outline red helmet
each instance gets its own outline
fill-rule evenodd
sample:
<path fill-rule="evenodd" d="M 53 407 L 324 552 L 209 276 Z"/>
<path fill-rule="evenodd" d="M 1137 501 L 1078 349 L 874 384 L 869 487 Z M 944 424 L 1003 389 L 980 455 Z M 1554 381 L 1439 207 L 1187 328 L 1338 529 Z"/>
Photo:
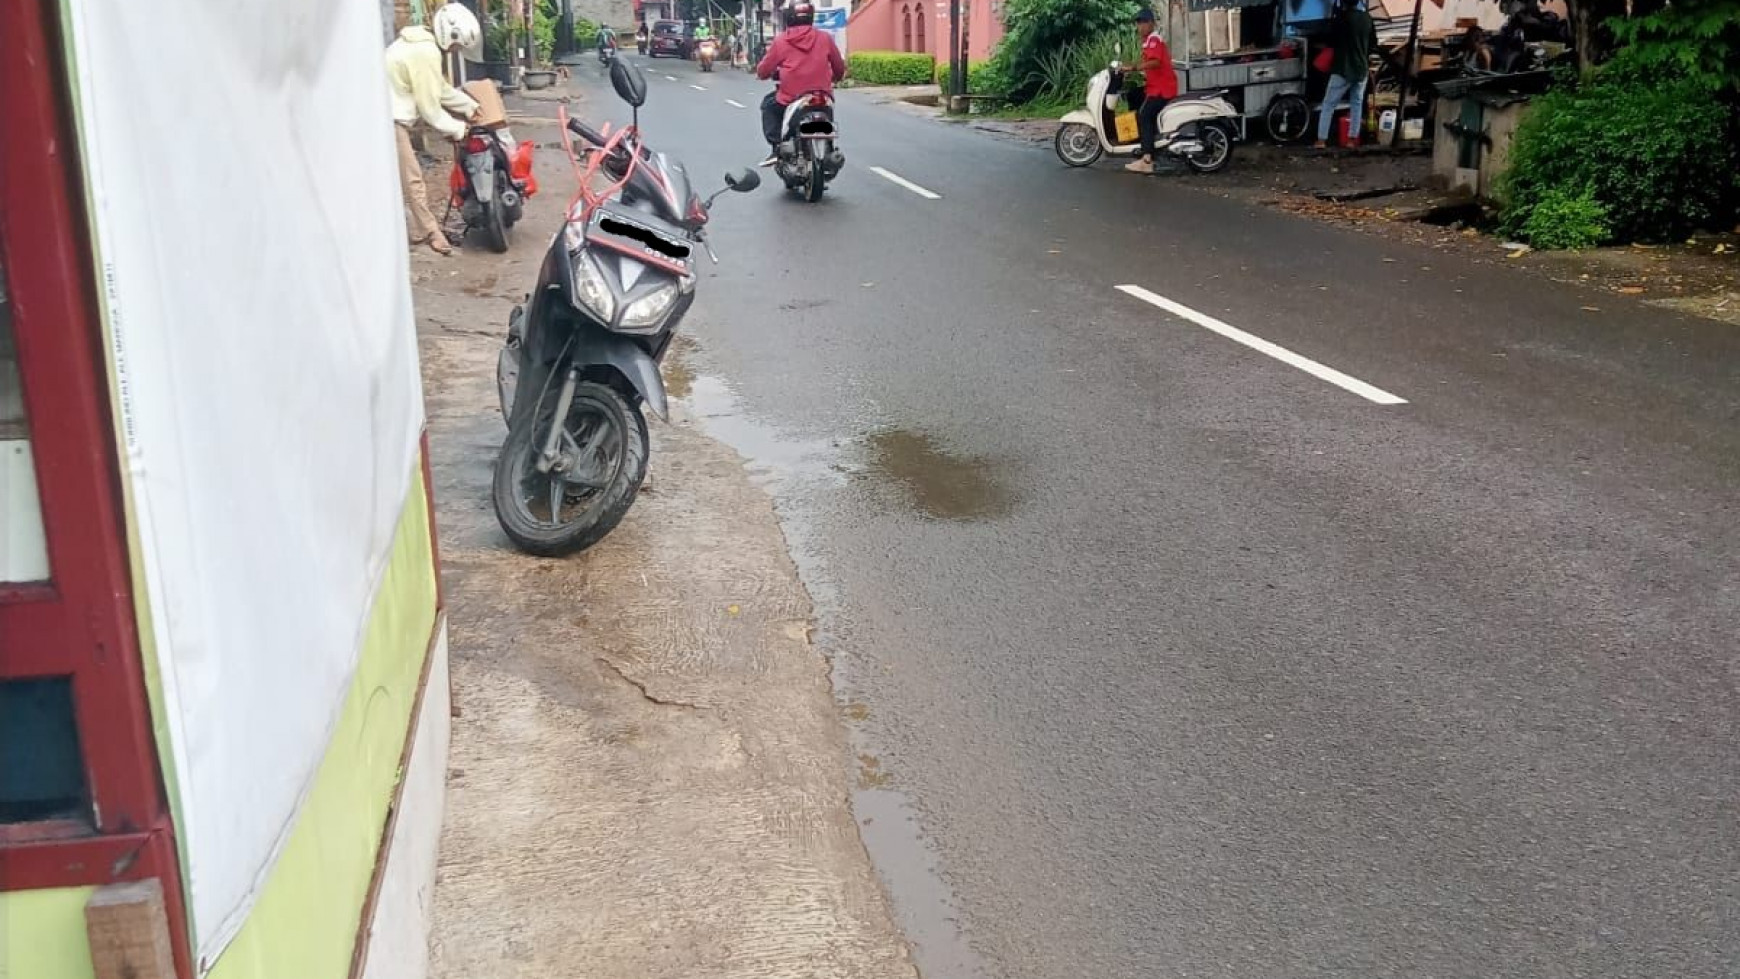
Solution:
<path fill-rule="evenodd" d="M 785 18 L 786 26 L 812 25 L 815 17 L 815 6 L 811 3 L 801 1 L 788 6 Z"/>

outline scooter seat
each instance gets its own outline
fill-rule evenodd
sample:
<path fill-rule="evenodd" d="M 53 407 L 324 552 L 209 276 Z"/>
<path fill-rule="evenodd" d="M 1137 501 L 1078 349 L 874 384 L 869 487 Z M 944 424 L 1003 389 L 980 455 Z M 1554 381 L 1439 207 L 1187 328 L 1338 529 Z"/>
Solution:
<path fill-rule="evenodd" d="M 1182 93 L 1171 101 L 1175 103 L 1183 101 L 1199 101 L 1223 98 L 1230 93 L 1228 89 Z"/>

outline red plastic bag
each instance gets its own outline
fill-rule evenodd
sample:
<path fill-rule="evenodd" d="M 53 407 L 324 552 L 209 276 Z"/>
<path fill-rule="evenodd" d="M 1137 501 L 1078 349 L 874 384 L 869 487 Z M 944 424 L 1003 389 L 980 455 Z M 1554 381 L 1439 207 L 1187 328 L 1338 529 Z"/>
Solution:
<path fill-rule="evenodd" d="M 529 140 L 519 142 L 510 159 L 510 172 L 513 179 L 524 183 L 524 196 L 528 198 L 535 196 L 538 191 L 538 185 L 533 170 L 533 159 L 534 143 Z"/>
<path fill-rule="evenodd" d="M 450 171 L 449 185 L 451 206 L 458 208 L 463 206 L 466 181 L 461 165 L 456 161 Z"/>
<path fill-rule="evenodd" d="M 1334 59 L 1334 49 L 1327 47 L 1323 47 L 1312 60 L 1312 68 L 1319 73 L 1327 74 L 1331 69 Z"/>

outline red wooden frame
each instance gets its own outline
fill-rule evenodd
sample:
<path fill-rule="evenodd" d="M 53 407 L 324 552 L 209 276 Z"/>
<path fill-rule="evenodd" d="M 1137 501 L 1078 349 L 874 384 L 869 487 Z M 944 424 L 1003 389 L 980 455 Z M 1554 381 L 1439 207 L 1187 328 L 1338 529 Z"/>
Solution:
<path fill-rule="evenodd" d="M 0 194 L 0 264 L 4 265 L 51 568 L 51 582 L 0 589 L 0 677 L 72 676 L 76 719 L 97 832 L 72 838 L 67 823 L 13 824 L 0 837 L 0 891 L 100 884 L 156 877 L 163 883 L 178 973 L 192 976 L 179 866 L 153 740 L 133 609 L 116 445 L 83 191 L 57 8 L 44 0 L 7 4 L 8 55 L 0 60 Z"/>

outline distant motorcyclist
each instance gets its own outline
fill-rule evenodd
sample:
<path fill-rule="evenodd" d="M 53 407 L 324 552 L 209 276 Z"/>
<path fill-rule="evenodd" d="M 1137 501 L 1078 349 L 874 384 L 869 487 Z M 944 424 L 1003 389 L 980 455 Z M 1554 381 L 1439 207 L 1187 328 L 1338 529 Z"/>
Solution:
<path fill-rule="evenodd" d="M 757 77 L 763 80 L 777 78 L 777 89 L 765 96 L 760 107 L 764 137 L 770 146 L 770 155 L 760 166 L 771 167 L 777 162 L 777 147 L 784 137 L 782 130 L 787 107 L 799 98 L 813 92 L 832 93 L 834 84 L 844 78 L 846 70 L 845 62 L 831 36 L 814 28 L 815 5 L 799 1 L 788 8 L 785 20 L 786 28 L 769 48 L 757 67 Z"/>

